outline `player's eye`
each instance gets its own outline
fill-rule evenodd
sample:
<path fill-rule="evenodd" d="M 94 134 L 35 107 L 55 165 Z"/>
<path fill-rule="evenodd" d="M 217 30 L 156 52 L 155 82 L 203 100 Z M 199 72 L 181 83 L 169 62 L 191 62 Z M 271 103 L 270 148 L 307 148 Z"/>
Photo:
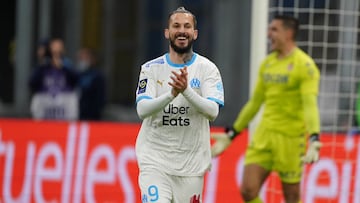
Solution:
<path fill-rule="evenodd" d="M 174 23 L 172 27 L 175 28 L 179 28 L 180 26 L 180 24 L 175 23 L 175 25 Z"/>
<path fill-rule="evenodd" d="M 185 24 L 184 27 L 188 29 L 192 28 L 192 25 L 189 23 Z"/>

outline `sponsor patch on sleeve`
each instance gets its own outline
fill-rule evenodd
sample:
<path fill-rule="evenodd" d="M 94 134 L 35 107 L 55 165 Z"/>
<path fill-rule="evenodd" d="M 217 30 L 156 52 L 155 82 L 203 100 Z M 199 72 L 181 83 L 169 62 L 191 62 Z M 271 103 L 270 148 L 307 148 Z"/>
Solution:
<path fill-rule="evenodd" d="M 136 94 L 140 94 L 145 92 L 146 90 L 147 83 L 147 79 L 143 79 L 139 81 L 138 88 L 138 93 Z"/>

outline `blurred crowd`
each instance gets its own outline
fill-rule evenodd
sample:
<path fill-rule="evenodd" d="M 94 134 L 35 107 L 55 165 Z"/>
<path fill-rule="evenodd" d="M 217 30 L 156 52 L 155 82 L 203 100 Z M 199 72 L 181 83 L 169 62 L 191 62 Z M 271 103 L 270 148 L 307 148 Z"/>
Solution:
<path fill-rule="evenodd" d="M 104 75 L 98 65 L 98 57 L 95 51 L 89 48 L 85 47 L 78 50 L 75 61 L 73 61 L 66 55 L 66 51 L 63 40 L 59 38 L 43 39 L 38 43 L 36 56 L 37 56 L 36 64 L 29 79 L 29 86 L 31 93 L 31 114 L 34 119 L 69 120 L 101 120 L 102 116 L 102 112 L 106 102 L 105 85 L 105 80 Z"/>

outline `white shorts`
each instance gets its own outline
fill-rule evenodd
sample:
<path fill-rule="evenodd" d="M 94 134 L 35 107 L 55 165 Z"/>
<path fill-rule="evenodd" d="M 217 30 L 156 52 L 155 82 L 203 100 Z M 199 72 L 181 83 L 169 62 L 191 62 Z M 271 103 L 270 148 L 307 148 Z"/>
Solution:
<path fill-rule="evenodd" d="M 141 197 L 142 203 L 202 203 L 202 196 L 204 180 L 204 176 L 176 176 L 167 174 L 162 172 L 155 169 L 149 169 L 151 170 L 140 171 L 139 178 L 139 185 L 141 192 Z"/>

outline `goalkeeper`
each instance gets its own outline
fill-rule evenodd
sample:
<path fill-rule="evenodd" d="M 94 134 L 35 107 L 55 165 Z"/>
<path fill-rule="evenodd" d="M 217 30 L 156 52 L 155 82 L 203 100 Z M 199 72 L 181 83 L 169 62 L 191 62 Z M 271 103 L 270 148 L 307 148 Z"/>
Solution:
<path fill-rule="evenodd" d="M 262 63 L 258 75 L 256 87 L 251 97 L 241 111 L 232 126 L 226 128 L 225 133 L 211 134 L 216 141 L 212 147 L 212 157 L 218 156 L 228 147 L 233 139 L 244 129 L 264 104 L 264 108 L 262 118 L 254 133 L 245 155 L 245 164 L 241 194 L 246 203 L 261 203 L 259 192 L 266 179 L 272 171 L 276 171 L 281 179 L 283 192 L 286 203 L 300 203 L 300 186 L 303 164 L 317 162 L 319 155 L 319 149 L 321 145 L 319 138 L 320 126 L 317 102 L 320 74 L 315 62 L 296 45 L 295 39 L 299 26 L 298 20 L 289 16 L 275 16 L 269 25 L 268 34 L 272 51 Z M 310 143 L 306 153 L 307 140 Z"/>

